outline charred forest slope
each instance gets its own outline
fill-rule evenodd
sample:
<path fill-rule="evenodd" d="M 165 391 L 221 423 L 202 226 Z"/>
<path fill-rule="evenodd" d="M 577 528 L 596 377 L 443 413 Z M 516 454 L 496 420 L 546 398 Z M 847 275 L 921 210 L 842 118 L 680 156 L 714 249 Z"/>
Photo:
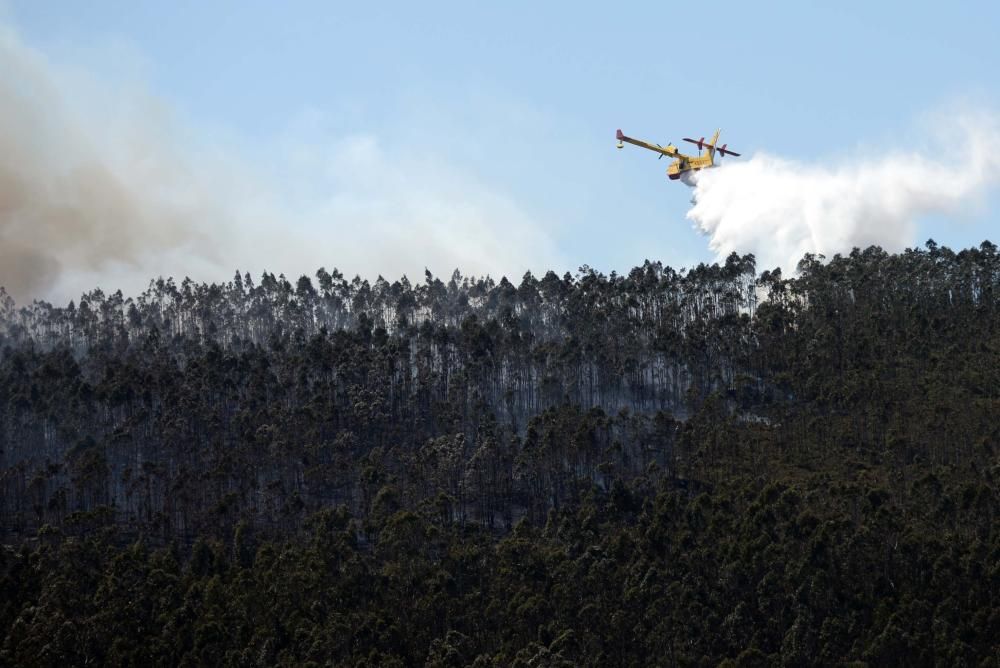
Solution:
<path fill-rule="evenodd" d="M 20 308 L 0 294 L 0 512 L 3 644 L 0 663 L 73 663 L 439 665 L 749 665 L 829 663 L 996 665 L 1000 650 L 1000 255 L 990 242 L 958 253 L 929 244 L 894 255 L 874 247 L 824 261 L 807 255 L 794 278 L 756 269 L 752 255 L 680 273 L 650 261 L 622 276 L 591 271 L 510 281 L 462 278 L 365 282 L 321 270 L 294 283 L 265 273 L 258 285 L 244 274 L 221 286 L 158 280 L 136 299 L 94 290 L 66 308 L 39 302 Z"/>

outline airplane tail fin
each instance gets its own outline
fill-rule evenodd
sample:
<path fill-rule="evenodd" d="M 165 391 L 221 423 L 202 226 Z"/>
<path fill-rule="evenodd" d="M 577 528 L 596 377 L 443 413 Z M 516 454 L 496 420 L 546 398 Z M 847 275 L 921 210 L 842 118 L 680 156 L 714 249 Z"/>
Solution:
<path fill-rule="evenodd" d="M 714 154 L 715 149 L 716 151 L 717 141 L 721 133 L 721 129 L 717 129 L 713 135 L 708 145 L 710 151 Z"/>

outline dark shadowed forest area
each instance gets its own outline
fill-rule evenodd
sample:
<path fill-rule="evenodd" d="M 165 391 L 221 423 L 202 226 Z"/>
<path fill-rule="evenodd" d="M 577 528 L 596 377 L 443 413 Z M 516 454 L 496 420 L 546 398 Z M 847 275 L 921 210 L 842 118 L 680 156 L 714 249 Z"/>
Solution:
<path fill-rule="evenodd" d="M 351 279 L 321 269 L 311 278 L 240 275 L 221 285 L 159 279 L 135 299 L 94 290 L 64 308 L 41 302 L 19 307 L 0 293 L 0 665 L 674 666 L 866 665 L 1000 666 L 1000 252 L 990 242 L 957 253 L 932 243 L 894 255 L 874 247 L 830 259 L 805 256 L 795 277 L 758 270 L 751 255 L 679 272 L 650 261 L 622 276 L 582 268 L 574 275 L 501 279 L 427 276 L 420 282 Z"/>

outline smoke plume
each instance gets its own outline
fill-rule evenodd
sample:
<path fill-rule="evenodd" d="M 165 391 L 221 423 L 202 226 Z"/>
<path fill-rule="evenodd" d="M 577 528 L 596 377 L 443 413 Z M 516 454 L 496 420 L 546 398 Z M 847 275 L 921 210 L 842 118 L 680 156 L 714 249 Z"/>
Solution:
<path fill-rule="evenodd" d="M 708 237 L 711 249 L 721 257 L 733 252 L 756 254 L 759 267 L 793 270 L 806 252 L 829 256 L 874 244 L 894 252 L 914 244 L 920 218 L 937 213 L 960 214 L 969 209 L 989 188 L 1000 182 L 1000 123 L 994 114 L 965 112 L 937 116 L 934 133 L 935 151 L 906 152 L 876 150 L 853 156 L 833 166 L 798 162 L 759 152 L 748 160 L 727 162 L 719 168 L 699 173 L 694 181 L 693 205 L 686 216 Z"/>
<path fill-rule="evenodd" d="M 139 266 L 152 252 L 175 253 L 190 257 L 211 258 L 210 245 L 198 244 L 203 238 L 197 222 L 218 217 L 218 211 L 204 187 L 168 143 L 174 135 L 165 116 L 153 100 L 143 95 L 108 95 L 97 86 L 54 69 L 41 54 L 23 45 L 14 33 L 0 26 L 0 285 L 19 298 L 45 294 L 66 271 L 91 273 Z"/>
<path fill-rule="evenodd" d="M 344 136 L 319 127 L 254 143 L 255 160 L 244 159 L 239 151 L 193 134 L 164 101 L 147 91 L 141 82 L 103 79 L 48 58 L 0 23 L 0 284 L 21 304 L 36 297 L 64 303 L 95 287 L 137 294 L 157 275 L 208 281 L 226 281 L 234 270 L 284 272 L 293 277 L 324 266 L 350 275 L 423 278 L 425 267 L 445 276 L 458 266 L 465 272 L 518 275 L 554 264 L 558 255 L 542 224 L 501 192 L 421 147 L 392 145 L 390 153 L 375 134 L 361 133 Z"/>

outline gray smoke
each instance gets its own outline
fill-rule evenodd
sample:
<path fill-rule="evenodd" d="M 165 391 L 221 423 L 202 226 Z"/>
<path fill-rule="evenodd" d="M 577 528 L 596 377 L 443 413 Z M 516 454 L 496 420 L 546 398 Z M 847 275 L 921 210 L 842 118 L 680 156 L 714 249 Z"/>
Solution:
<path fill-rule="evenodd" d="M 376 134 L 360 133 L 346 136 L 316 128 L 255 145 L 255 166 L 241 157 L 238 151 L 190 135 L 165 103 L 134 82 L 108 81 L 49 59 L 0 23 L 0 284 L 21 303 L 39 297 L 63 303 L 95 287 L 135 294 L 157 275 L 190 276 L 197 280 L 227 280 L 234 270 L 286 272 L 293 277 L 324 266 L 373 279 L 376 275 L 422 277 L 426 268 L 447 276 L 457 267 L 466 273 L 520 276 L 526 271 L 562 265 L 543 224 L 490 184 L 434 154 L 432 147 L 384 145 Z"/>
<path fill-rule="evenodd" d="M 152 253 L 171 252 L 205 258 L 211 256 L 211 245 L 205 245 L 197 221 L 218 218 L 220 213 L 197 176 L 170 148 L 171 129 L 154 101 L 138 92 L 133 95 L 111 94 L 92 83 L 83 85 L 53 68 L 42 55 L 24 45 L 13 32 L 0 26 L 0 284 L 19 300 L 45 294 L 66 271 L 95 274 L 140 266 Z"/>

